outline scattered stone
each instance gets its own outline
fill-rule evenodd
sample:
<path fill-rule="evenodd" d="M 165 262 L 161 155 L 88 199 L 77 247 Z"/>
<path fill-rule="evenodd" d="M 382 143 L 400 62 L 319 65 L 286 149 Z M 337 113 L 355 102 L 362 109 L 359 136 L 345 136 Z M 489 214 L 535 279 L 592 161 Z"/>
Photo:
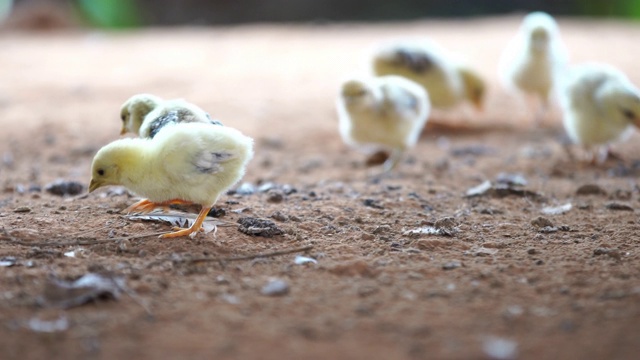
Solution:
<path fill-rule="evenodd" d="M 236 189 L 229 192 L 231 192 L 242 196 L 251 195 L 255 193 L 256 189 L 254 185 L 250 183 L 246 182 L 244 182 Z"/>
<path fill-rule="evenodd" d="M 600 195 L 605 196 L 608 194 L 607 193 L 603 188 L 598 185 L 594 184 L 587 184 L 580 186 L 576 191 L 576 195 Z"/>
<path fill-rule="evenodd" d="M 442 269 L 445 270 L 452 270 L 458 268 L 462 266 L 462 263 L 458 261 L 451 261 L 442 265 Z"/>
<path fill-rule="evenodd" d="M 289 217 L 281 212 L 279 211 L 277 211 L 270 215 L 270 217 L 277 221 L 281 222 L 285 222 L 289 220 Z"/>
<path fill-rule="evenodd" d="M 451 156 L 455 157 L 472 156 L 481 156 L 494 155 L 498 153 L 496 149 L 483 145 L 472 145 L 459 147 L 454 148 L 449 152 Z"/>
<path fill-rule="evenodd" d="M 12 256 L 6 256 L 1 258 L 0 259 L 0 267 L 11 267 L 17 264 L 17 260 L 18 259 Z"/>
<path fill-rule="evenodd" d="M 45 191 L 51 194 L 59 196 L 64 196 L 68 195 L 72 196 L 77 195 L 83 192 L 85 188 L 83 184 L 76 181 L 57 180 L 51 183 L 50 183 L 45 186 Z"/>
<path fill-rule="evenodd" d="M 238 230 L 243 233 L 252 236 L 271 237 L 284 234 L 284 231 L 276 226 L 274 222 L 270 220 L 251 217 L 243 217 L 237 220 L 239 224 Z"/>
<path fill-rule="evenodd" d="M 492 184 L 491 182 L 487 180 L 480 184 L 467 190 L 465 194 L 466 197 L 472 197 L 484 195 L 489 192 L 492 188 Z"/>
<path fill-rule="evenodd" d="M 602 248 L 596 248 L 593 252 L 593 256 L 607 255 L 617 260 L 621 260 L 621 254 L 619 250 L 614 248 L 615 249 L 604 248 L 600 247 Z"/>
<path fill-rule="evenodd" d="M 459 230 L 457 220 L 453 217 L 444 217 L 435 221 L 434 228 L 442 235 L 448 236 L 452 236 L 456 234 Z"/>
<path fill-rule="evenodd" d="M 301 265 L 310 264 L 308 263 L 316 264 L 318 263 L 316 259 L 313 258 L 300 255 L 297 255 L 294 260 L 294 263 L 297 265 Z"/>
<path fill-rule="evenodd" d="M 610 210 L 619 211 L 629 211 L 633 212 L 635 210 L 630 206 L 622 203 L 614 202 L 610 202 L 605 205 L 606 208 Z"/>
<path fill-rule="evenodd" d="M 631 200 L 632 196 L 632 192 L 628 190 L 620 189 L 616 189 L 612 195 L 612 196 L 614 199 L 626 201 Z"/>
<path fill-rule="evenodd" d="M 391 231 L 391 227 L 388 225 L 379 225 L 371 232 L 374 234 L 381 234 L 388 233 Z"/>
<path fill-rule="evenodd" d="M 16 213 L 27 213 L 32 211 L 32 209 L 30 207 L 26 206 L 22 206 L 12 210 Z"/>
<path fill-rule="evenodd" d="M 274 203 L 280 203 L 284 201 L 284 197 L 283 193 L 279 190 L 275 189 L 272 189 L 268 191 L 267 196 L 267 202 Z"/>
<path fill-rule="evenodd" d="M 498 337 L 492 337 L 494 336 L 484 339 L 483 344 L 483 350 L 486 356 L 491 359 L 502 360 L 506 360 L 513 359 L 517 358 L 517 350 L 518 346 L 517 342 L 510 340 Z"/>
<path fill-rule="evenodd" d="M 261 290 L 261 294 L 268 296 L 280 296 L 287 295 L 290 290 L 289 285 L 286 281 L 281 279 L 275 278 L 276 279 L 271 279 L 263 286 Z"/>
<path fill-rule="evenodd" d="M 226 210 L 222 208 L 211 208 L 207 215 L 207 216 L 211 217 L 218 218 L 222 217 L 226 215 Z"/>
<path fill-rule="evenodd" d="M 527 251 L 528 254 L 530 255 L 534 255 L 539 253 L 537 249 L 533 248 L 529 248 Z"/>
<path fill-rule="evenodd" d="M 541 210 L 542 213 L 546 215 L 558 215 L 563 214 L 571 210 L 572 208 L 572 204 L 568 203 L 560 206 L 550 207 L 546 207 Z"/>
<path fill-rule="evenodd" d="M 118 299 L 123 291 L 126 291 L 125 278 L 120 276 L 110 275 L 105 275 L 97 273 L 88 273 L 74 281 L 70 281 L 54 278 L 50 279 L 46 285 L 42 297 L 37 300 L 40 305 L 67 308 L 76 307 L 95 300 L 107 298 Z"/>
<path fill-rule="evenodd" d="M 277 186 L 275 183 L 271 182 L 265 182 L 258 187 L 257 190 L 259 192 L 265 193 L 272 189 L 277 188 Z"/>
<path fill-rule="evenodd" d="M 531 221 L 531 225 L 537 228 L 542 228 L 549 227 L 553 228 L 554 226 L 552 222 L 548 219 L 544 217 L 540 216 Z"/>
<path fill-rule="evenodd" d="M 533 191 L 510 185 L 498 183 L 494 185 L 489 181 L 485 181 L 479 185 L 469 189 L 465 192 L 465 197 L 472 197 L 483 196 L 485 195 L 500 198 L 512 195 L 521 197 L 530 198 L 534 200 L 541 200 L 545 198 L 542 195 Z"/>
<path fill-rule="evenodd" d="M 529 183 L 522 174 L 518 173 L 499 173 L 495 180 L 497 184 L 502 184 L 510 186 L 525 186 Z"/>
<path fill-rule="evenodd" d="M 363 205 L 367 207 L 371 207 L 377 209 L 384 209 L 384 207 L 379 204 L 379 201 L 372 199 L 366 199 L 364 200 L 363 201 Z"/>

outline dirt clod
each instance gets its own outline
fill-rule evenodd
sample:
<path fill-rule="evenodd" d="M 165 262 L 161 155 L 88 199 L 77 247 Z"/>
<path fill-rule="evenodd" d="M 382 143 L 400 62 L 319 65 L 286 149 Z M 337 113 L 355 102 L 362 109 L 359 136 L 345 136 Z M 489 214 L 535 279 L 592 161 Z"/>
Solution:
<path fill-rule="evenodd" d="M 580 186 L 576 191 L 577 196 L 578 195 L 599 195 L 606 196 L 607 194 L 606 190 L 604 190 L 601 186 L 594 184 L 587 184 Z"/>
<path fill-rule="evenodd" d="M 85 188 L 83 184 L 76 181 L 58 180 L 45 185 L 45 191 L 51 194 L 60 196 L 64 196 L 68 195 L 72 196 L 77 195 L 83 192 Z"/>
<path fill-rule="evenodd" d="M 243 233 L 249 235 L 254 236 L 271 237 L 284 234 L 284 231 L 278 227 L 276 225 L 273 221 L 266 219 L 262 219 L 251 217 L 242 217 L 237 221 L 239 225 L 238 230 Z"/>

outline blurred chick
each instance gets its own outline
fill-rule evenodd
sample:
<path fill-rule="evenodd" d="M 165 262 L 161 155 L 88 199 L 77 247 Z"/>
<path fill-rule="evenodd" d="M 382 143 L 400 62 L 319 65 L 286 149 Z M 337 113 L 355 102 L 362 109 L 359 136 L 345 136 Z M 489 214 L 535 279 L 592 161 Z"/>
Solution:
<path fill-rule="evenodd" d="M 211 119 L 208 113 L 197 106 L 181 99 L 165 100 L 159 97 L 149 94 L 144 93 L 135 95 L 128 99 L 121 107 L 121 114 L 122 124 L 121 135 L 130 132 L 136 133 L 143 138 L 153 138 L 161 128 L 170 123 L 189 122 L 193 122 L 208 123 L 218 125 L 222 125 L 219 121 Z"/>
<path fill-rule="evenodd" d="M 340 134 L 345 142 L 350 145 L 391 150 L 391 154 L 384 164 L 384 172 L 389 171 L 395 167 L 405 150 L 414 146 L 427 120 L 430 109 L 429 98 L 425 90 L 419 85 L 414 82 L 399 76 L 384 76 L 376 78 L 349 80 L 343 83 L 337 101 Z"/>
<path fill-rule="evenodd" d="M 554 88 L 557 84 L 562 71 L 566 70 L 568 56 L 564 45 L 560 37 L 558 27 L 554 19 L 549 14 L 542 12 L 534 12 L 527 15 L 524 19 L 518 33 L 511 41 L 501 56 L 499 67 L 499 75 L 504 87 L 510 90 L 523 92 L 533 102 L 539 102 L 534 116 L 535 122 L 539 124 L 547 109 Z"/>
<path fill-rule="evenodd" d="M 148 212 L 157 207 L 165 207 L 171 204 L 199 204 L 202 208 L 192 227 L 165 234 L 161 237 L 195 236 L 200 229 L 205 217 L 220 195 L 242 178 L 247 164 L 253 155 L 253 140 L 233 128 L 197 123 L 180 123 L 166 126 L 153 139 L 145 138 L 121 139 L 108 144 L 98 151 L 92 162 L 92 177 L 89 188 L 90 192 L 107 185 L 122 185 L 145 199 L 128 207 L 127 212 Z"/>
<path fill-rule="evenodd" d="M 594 147 L 600 147 L 602 151 L 598 159 L 592 152 L 591 162 L 601 162 L 605 160 L 608 154 L 608 145 L 613 142 L 624 140 L 632 133 L 633 126 L 640 127 L 640 92 L 622 72 L 608 65 L 600 64 L 583 64 L 570 69 L 566 82 L 560 92 L 560 101 L 563 113 L 563 123 L 568 135 L 573 142 L 583 146 L 589 151 Z"/>
<path fill-rule="evenodd" d="M 398 42 L 383 44 L 373 54 L 373 71 L 377 76 L 390 75 L 396 75 L 405 77 L 416 82 L 424 87 L 428 93 L 433 108 L 444 109 L 450 108 L 466 100 L 471 102 L 478 110 L 482 109 L 485 92 L 485 84 L 483 79 L 474 71 L 456 60 L 434 44 L 427 41 L 420 42 Z"/>

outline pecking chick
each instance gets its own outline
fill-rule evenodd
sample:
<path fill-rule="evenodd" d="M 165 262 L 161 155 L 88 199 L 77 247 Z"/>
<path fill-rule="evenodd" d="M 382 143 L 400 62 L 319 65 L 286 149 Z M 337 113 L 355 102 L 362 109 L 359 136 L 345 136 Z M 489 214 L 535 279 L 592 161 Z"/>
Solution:
<path fill-rule="evenodd" d="M 397 76 L 383 76 L 369 79 L 352 79 L 343 83 L 337 101 L 337 107 L 340 133 L 345 143 L 354 147 L 379 148 L 391 151 L 391 155 L 384 164 L 384 172 L 394 169 L 405 150 L 415 145 L 427 120 L 430 109 L 429 98 L 425 90 L 419 85 L 410 80 Z"/>
<path fill-rule="evenodd" d="M 211 119 L 208 113 L 207 113 L 199 107 L 182 99 L 163 100 L 162 98 L 149 94 L 144 93 L 135 95 L 128 99 L 121 107 L 121 116 L 122 124 L 121 135 L 130 132 L 136 133 L 143 138 L 153 138 L 161 128 L 170 123 L 189 122 L 193 122 L 208 123 L 218 125 L 222 125 L 219 121 Z"/>
<path fill-rule="evenodd" d="M 148 212 L 157 207 L 165 207 L 171 204 L 199 204 L 202 208 L 194 224 L 189 228 L 166 234 L 161 237 L 195 236 L 200 229 L 205 217 L 220 195 L 240 180 L 244 175 L 246 166 L 253 155 L 253 140 L 233 128 L 199 123 L 180 123 L 166 126 L 153 138 L 119 139 L 101 148 L 92 160 L 92 177 L 89 188 L 90 192 L 107 185 L 122 185 L 145 199 L 128 207 L 127 212 Z"/>
<path fill-rule="evenodd" d="M 592 154 L 591 160 L 601 162 L 606 159 L 609 143 L 625 140 L 632 132 L 633 126 L 640 127 L 640 92 L 622 72 L 608 65 L 600 64 L 584 64 L 572 67 L 568 74 L 566 82 L 559 93 L 563 116 L 563 125 L 568 135 L 573 142 L 580 145 L 591 151 L 593 147 L 599 146 L 605 150 L 598 159 Z"/>
<path fill-rule="evenodd" d="M 431 104 L 434 108 L 443 109 L 450 108 L 466 100 L 470 102 L 481 111 L 485 94 L 485 82 L 476 72 L 456 60 L 434 44 L 427 41 L 421 42 L 394 42 L 381 45 L 373 54 L 373 71 L 377 76 L 392 75 L 402 76 L 414 81 L 423 86 L 428 93 Z"/>
<path fill-rule="evenodd" d="M 535 122 L 540 123 L 549 105 L 549 101 L 562 73 L 566 69 L 568 58 L 566 50 L 560 36 L 557 24 L 551 16 L 543 12 L 534 12 L 527 15 L 524 19 L 518 33 L 511 41 L 502 54 L 499 64 L 499 76 L 504 87 L 511 91 L 518 91 L 525 94 L 532 102 L 538 101 L 535 117 Z"/>

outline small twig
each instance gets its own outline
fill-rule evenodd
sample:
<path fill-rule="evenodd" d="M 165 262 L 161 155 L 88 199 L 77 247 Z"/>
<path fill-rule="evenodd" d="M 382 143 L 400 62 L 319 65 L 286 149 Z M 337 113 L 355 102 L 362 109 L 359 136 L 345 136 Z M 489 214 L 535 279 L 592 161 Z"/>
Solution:
<path fill-rule="evenodd" d="M 221 263 L 237 261 L 253 260 L 257 258 L 263 258 L 274 257 L 294 253 L 308 251 L 314 248 L 313 244 L 307 246 L 290 249 L 280 250 L 272 252 L 249 255 L 230 257 L 203 257 L 187 259 L 166 259 L 155 261 L 146 266 L 149 268 L 165 261 L 171 261 L 175 263 L 187 263 L 212 262 L 219 262 Z"/>

